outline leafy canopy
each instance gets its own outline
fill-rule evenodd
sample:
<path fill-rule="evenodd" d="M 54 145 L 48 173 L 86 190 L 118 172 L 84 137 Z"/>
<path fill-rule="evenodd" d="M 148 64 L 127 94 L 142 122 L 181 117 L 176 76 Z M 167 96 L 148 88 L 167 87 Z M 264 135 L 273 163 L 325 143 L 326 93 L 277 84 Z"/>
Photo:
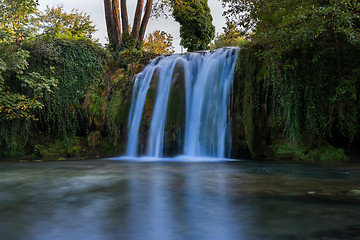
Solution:
<path fill-rule="evenodd" d="M 143 46 L 144 46 L 144 50 L 152 53 L 159 54 L 169 54 L 174 53 L 174 48 L 172 44 L 173 38 L 171 35 L 163 31 L 157 30 L 153 31 L 155 32 L 149 34 L 146 39 Z"/>
<path fill-rule="evenodd" d="M 170 12 L 173 17 L 180 25 L 180 34 L 181 40 L 180 44 L 188 49 L 188 51 L 194 51 L 207 49 L 209 48 L 209 44 L 215 35 L 215 28 L 212 23 L 212 17 L 208 5 L 207 0 L 157 0 L 154 4 L 152 14 L 154 17 L 158 17 L 163 16 L 168 17 Z"/>
<path fill-rule="evenodd" d="M 188 49 L 188 51 L 194 51 L 208 49 L 209 44 L 215 35 L 215 28 L 212 22 L 212 17 L 208 5 L 207 0 L 171 0 L 171 3 L 173 10 L 172 14 L 175 20 L 180 23 L 180 34 L 181 40 L 180 44 Z"/>
<path fill-rule="evenodd" d="M 235 24 L 231 22 L 226 22 L 226 27 L 223 27 L 224 32 L 221 34 L 217 34 L 216 38 L 214 39 L 214 43 L 210 43 L 210 49 L 214 49 L 231 46 L 240 46 L 245 44 L 246 42 L 240 31 L 237 29 Z"/>
<path fill-rule="evenodd" d="M 80 124 L 86 114 L 81 108 L 82 101 L 87 90 L 92 82 L 101 77 L 104 71 L 103 67 L 106 57 L 103 49 L 93 42 L 89 41 L 95 29 L 88 15 L 80 13 L 76 10 L 69 14 L 63 12 L 63 7 L 49 8 L 43 13 L 37 12 L 38 0 L 0 0 L 0 146 L 0 150 L 17 150 L 25 145 L 29 136 L 35 129 L 39 131 L 46 130 L 50 133 L 65 137 L 73 135 L 80 130 Z M 67 40 L 57 38 L 67 38 Z"/>
<path fill-rule="evenodd" d="M 95 26 L 91 20 L 89 15 L 83 12 L 79 12 L 77 9 L 73 9 L 70 13 L 65 13 L 63 4 L 56 7 L 51 8 L 47 7 L 44 12 L 39 12 L 38 15 L 42 32 L 41 36 L 46 39 L 54 39 L 58 38 L 71 39 L 87 39 L 91 40 L 94 32 L 96 32 Z"/>
<path fill-rule="evenodd" d="M 336 136 L 340 136 L 350 141 L 359 135 L 360 111 L 359 99 L 360 75 L 360 64 L 358 56 L 360 52 L 360 3 L 356 0 L 222 0 L 223 4 L 230 8 L 224 14 L 236 23 L 238 28 L 252 40 L 248 46 L 252 54 L 248 60 L 244 59 L 242 63 L 259 61 L 259 72 L 255 73 L 253 81 L 257 82 L 263 79 L 266 92 L 274 119 L 284 131 L 284 135 L 293 141 L 305 142 L 311 139 L 328 139 Z M 243 66 L 245 70 L 252 66 Z"/>
<path fill-rule="evenodd" d="M 20 47 L 24 38 L 29 36 L 34 32 L 34 28 L 33 24 L 34 20 L 34 14 L 36 13 L 38 4 L 38 0 L 0 0 L 0 42 L 8 41 L 15 41 Z"/>

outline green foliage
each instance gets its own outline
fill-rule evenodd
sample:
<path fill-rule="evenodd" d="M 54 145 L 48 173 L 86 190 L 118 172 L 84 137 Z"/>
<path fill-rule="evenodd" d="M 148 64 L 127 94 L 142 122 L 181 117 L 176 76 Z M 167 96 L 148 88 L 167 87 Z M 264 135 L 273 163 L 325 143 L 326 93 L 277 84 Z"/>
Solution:
<path fill-rule="evenodd" d="M 11 147 L 16 148 L 21 143 L 25 144 L 28 137 L 20 133 L 17 138 L 9 136 L 16 133 L 16 122 L 22 121 L 27 127 L 26 133 L 30 134 L 29 127 L 63 138 L 71 137 L 77 133 L 85 132 L 87 125 L 83 123 L 88 113 L 82 109 L 82 103 L 91 83 L 101 78 L 104 72 L 103 66 L 107 57 L 104 51 L 97 45 L 89 41 L 51 40 L 53 41 L 34 41 L 23 46 L 28 50 L 19 50 L 10 55 L 6 54 L 2 66 L 2 90 L 0 94 L 0 125 L 8 127 L 8 133 L 3 133 L 1 142 L 3 147 Z M 18 143 L 7 143 L 12 139 Z M 6 53 L 11 49 L 6 47 Z M 53 77 L 57 76 L 58 80 Z"/>
<path fill-rule="evenodd" d="M 129 33 L 124 33 L 122 34 L 122 38 L 121 51 L 128 51 L 136 49 L 136 40 L 132 37 L 130 33 L 131 31 L 127 32 Z"/>
<path fill-rule="evenodd" d="M 0 0 L 0 42 L 16 42 L 20 47 L 24 38 L 34 33 L 34 31 L 32 23 L 33 21 L 35 11 L 36 12 L 38 4 L 38 0 Z"/>
<path fill-rule="evenodd" d="M 272 89 L 274 96 L 273 106 L 279 121 L 284 124 L 286 134 L 292 141 L 303 141 L 304 137 L 319 138 L 331 137 L 333 131 L 339 130 L 351 141 L 359 131 L 358 117 L 359 107 L 357 100 L 358 92 L 353 88 L 359 85 L 359 62 L 357 57 L 360 52 L 360 41 L 353 36 L 358 34 L 359 30 L 356 26 L 359 18 L 344 1 L 331 1 L 326 5 L 319 6 L 313 5 L 309 6 L 304 5 L 300 12 L 292 13 L 288 20 L 281 23 L 280 27 L 289 31 L 271 31 L 272 37 L 265 40 L 266 31 L 257 34 L 258 41 L 267 45 L 261 55 L 272 59 L 271 63 L 272 73 Z M 279 49 L 280 45 L 284 47 Z"/>
<path fill-rule="evenodd" d="M 0 94 L 0 115 L 1 121 L 18 119 L 21 120 L 37 120 L 34 114 L 34 110 L 43 108 L 43 104 L 36 99 L 31 99 L 25 95 L 15 93 L 11 93 L 8 91 Z"/>
<path fill-rule="evenodd" d="M 188 49 L 188 51 L 194 51 L 208 49 L 210 41 L 214 38 L 215 32 L 215 28 L 212 24 L 212 17 L 206 0 L 171 0 L 170 2 L 173 10 L 172 14 L 175 20 L 180 23 L 180 34 L 181 40 L 180 44 Z"/>
<path fill-rule="evenodd" d="M 115 67 L 121 68 L 125 70 L 124 75 L 128 77 L 125 78 L 129 81 L 133 78 L 133 76 L 141 71 L 150 61 L 151 60 L 157 56 L 159 55 L 157 54 L 137 49 L 129 49 L 131 50 L 126 50 L 119 52 L 115 65 L 117 66 Z"/>
<path fill-rule="evenodd" d="M 236 65 L 235 74 L 236 81 L 234 83 L 233 96 L 234 94 L 234 117 L 233 128 L 244 132 L 241 137 L 245 138 L 246 145 L 255 159 L 262 155 L 267 144 L 268 132 L 268 123 L 270 119 L 268 119 L 267 106 L 266 102 L 268 101 L 269 95 L 266 88 L 265 88 L 268 75 L 266 62 L 259 60 L 256 56 L 257 49 L 246 45 L 240 49 Z M 233 139 L 237 142 L 244 142 L 242 139 Z M 240 136 L 236 131 L 233 136 Z"/>
<path fill-rule="evenodd" d="M 172 44 L 173 38 L 171 35 L 163 31 L 156 30 L 148 35 L 143 45 L 145 51 L 151 52 L 152 53 L 161 55 L 162 54 L 169 54 L 174 53 L 174 48 Z"/>
<path fill-rule="evenodd" d="M 106 111 L 106 122 L 108 130 L 110 135 L 111 141 L 116 149 L 118 149 L 125 146 L 121 146 L 125 137 L 127 133 L 127 119 L 129 114 L 130 108 L 131 89 L 123 89 L 119 88 L 120 91 L 116 91 L 109 102 Z"/>
<path fill-rule="evenodd" d="M 58 38 L 73 39 L 85 39 L 92 40 L 92 34 L 96 31 L 95 27 L 88 14 L 81 12 L 74 8 L 71 13 L 64 12 L 64 7 L 60 5 L 56 7 L 48 8 L 43 13 L 37 10 L 38 0 L 1 0 L 0 15 L 0 43 L 8 42 L 6 43 L 16 42 L 17 46 L 21 46 L 24 40 L 37 39 L 41 38 L 46 39 L 54 39 Z"/>
<path fill-rule="evenodd" d="M 75 134 L 82 134 L 86 133 L 88 112 L 82 108 L 82 103 L 90 85 L 102 78 L 105 66 L 109 57 L 106 51 L 92 41 L 91 36 L 94 32 L 95 28 L 88 15 L 74 10 L 69 14 L 65 13 L 62 5 L 55 8 L 47 8 L 44 13 L 37 13 L 38 0 L 1 0 L 0 11 L 0 137 L 0 145 L 1 155 L 8 154 L 12 155 L 23 152 L 25 145 L 28 152 L 37 151 L 36 147 L 32 150 L 29 137 L 36 132 L 45 135 L 55 136 L 60 139 L 71 140 Z M 70 147 L 68 154 L 77 154 L 79 149 Z"/>
<path fill-rule="evenodd" d="M 252 30 L 251 40 L 242 51 L 238 69 L 241 79 L 245 79 L 245 83 L 250 81 L 258 90 L 243 88 L 244 97 L 248 95 L 253 96 L 251 100 L 241 102 L 248 105 L 243 109 L 251 109 L 245 114 L 251 114 L 256 119 L 257 111 L 249 111 L 258 108 L 256 98 L 260 100 L 260 104 L 267 106 L 268 126 L 274 129 L 281 129 L 284 138 L 293 143 L 301 146 L 307 143 L 316 144 L 325 140 L 341 145 L 352 142 L 355 138 L 359 137 L 360 125 L 359 110 L 360 61 L 358 57 L 360 53 L 360 27 L 359 4 L 355 1 L 292 1 L 288 0 L 276 1 L 255 1 L 247 7 L 246 1 L 222 1 L 234 7 L 227 12 L 233 14 L 238 10 L 247 8 L 248 12 L 243 16 L 230 15 L 238 18 L 238 28 L 245 30 Z M 251 132 L 251 119 L 242 119 L 248 132 Z M 250 135 L 248 145 L 253 146 Z M 260 66 L 254 71 L 253 64 Z M 253 77 L 247 81 L 249 75 Z"/>
<path fill-rule="evenodd" d="M 270 147 L 271 154 L 270 152 L 272 158 L 278 160 L 282 160 L 293 159 L 297 161 L 308 162 L 318 162 L 322 163 L 335 162 L 333 163 L 340 162 L 345 162 L 350 160 L 345 154 L 343 149 L 336 148 L 327 143 L 323 143 L 319 145 L 314 148 L 314 146 L 308 147 L 296 144 L 289 143 L 285 142 L 286 143 L 275 144 Z"/>
<path fill-rule="evenodd" d="M 0 141 L 0 145 L 7 150 L 14 152 L 25 145 L 28 138 L 33 121 L 39 120 L 36 113 L 44 107 L 43 101 L 45 95 L 51 95 L 57 85 L 57 81 L 51 75 L 45 76 L 29 68 L 28 60 L 30 56 L 29 52 L 23 49 L 19 49 L 16 45 L 3 43 L 0 47 L 0 89 L 0 126 L 1 130 Z"/>
<path fill-rule="evenodd" d="M 91 84 L 101 78 L 104 72 L 104 66 L 107 56 L 103 49 L 90 41 L 85 41 L 81 40 L 75 41 L 57 39 L 50 41 L 35 41 L 26 46 L 31 53 L 33 53 L 30 62 L 32 68 L 36 69 L 40 72 L 47 74 L 52 70 L 59 79 L 58 87 L 54 92 L 54 96 L 47 96 L 44 100 L 45 108 L 40 113 L 39 127 L 46 129 L 48 132 L 60 137 L 65 137 L 72 136 L 78 132 L 85 131 L 83 122 L 85 117 L 87 116 L 87 112 L 82 109 L 82 104 L 86 94 Z"/>
<path fill-rule="evenodd" d="M 0 157 L 7 155 L 13 156 L 19 154 L 21 150 L 26 144 L 29 137 L 32 131 L 31 126 L 31 121 L 26 121 L 19 119 L 12 119 L 10 120 L 0 120 Z"/>
<path fill-rule="evenodd" d="M 64 160 L 69 157 L 82 155 L 81 154 L 83 153 L 84 146 L 80 138 L 75 136 L 70 138 L 64 139 L 48 139 L 48 141 L 38 144 L 34 146 L 34 152 L 37 156 L 38 157 L 42 157 L 46 160 Z"/>
<path fill-rule="evenodd" d="M 210 49 L 214 49 L 231 46 L 241 46 L 245 44 L 246 44 L 246 42 L 240 31 L 236 29 L 236 25 L 234 23 L 230 22 L 226 22 L 226 27 L 223 27 L 224 33 L 220 34 L 221 35 L 217 34 L 216 38 L 214 39 L 214 43 L 210 43 Z"/>
<path fill-rule="evenodd" d="M 166 18 L 171 14 L 175 20 L 180 24 L 180 34 L 181 40 L 180 44 L 188 49 L 188 51 L 194 51 L 207 49 L 209 48 L 209 44 L 215 35 L 215 28 L 212 24 L 212 17 L 208 5 L 207 0 L 154 0 L 152 15 L 158 18 L 161 16 L 165 16 Z"/>
<path fill-rule="evenodd" d="M 71 13 L 65 13 L 63 5 L 57 5 L 59 6 L 50 8 L 47 5 L 46 11 L 38 13 L 38 17 L 41 24 L 41 28 L 42 32 L 41 37 L 45 39 L 54 39 L 58 38 L 69 39 L 85 39 L 92 40 L 92 34 L 96 31 L 95 26 L 91 20 L 89 15 L 83 12 L 79 12 L 77 9 L 73 9 Z"/>
<path fill-rule="evenodd" d="M 109 87 L 112 89 L 112 93 L 107 105 L 105 121 L 107 130 L 109 134 L 110 140 L 116 150 L 124 150 L 124 146 L 123 144 L 127 135 L 127 122 L 131 104 L 132 82 L 133 76 L 141 71 L 146 64 L 155 56 L 153 53 L 146 52 L 135 49 L 120 52 L 116 66 L 119 69 L 112 74 L 108 83 Z"/>
<path fill-rule="evenodd" d="M 11 153 L 16 153 L 20 148 L 24 147 L 31 132 L 33 122 L 38 120 L 37 112 L 44 107 L 43 102 L 45 95 L 51 95 L 58 84 L 51 74 L 47 75 L 42 74 L 29 67 L 29 63 L 30 53 L 21 48 L 24 38 L 30 35 L 31 31 L 31 20 L 36 10 L 37 5 L 37 1 L 23 0 L 19 1 L 5 0 L 1 2 L 0 24 L 1 28 L 0 51 L 0 126 L 1 130 L 0 139 L 0 148 L 5 152 Z"/>
<path fill-rule="evenodd" d="M 133 76 L 138 73 L 148 64 L 150 60 L 157 56 L 156 54 L 135 49 L 120 52 L 114 67 L 107 72 L 105 79 L 102 83 L 96 81 L 88 93 L 84 105 L 84 107 L 90 111 L 90 116 L 89 118 L 92 131 L 88 139 L 89 143 L 95 146 L 103 148 L 106 152 L 124 150 L 124 143 L 127 136 L 127 122 L 131 104 L 132 82 Z M 102 142 L 106 139 L 110 144 L 103 145 L 97 141 L 100 137 Z"/>
<path fill-rule="evenodd" d="M 235 120 L 241 122 L 243 126 L 245 132 L 246 142 L 248 147 L 251 152 L 253 152 L 254 142 L 254 127 L 254 119 L 255 115 L 254 110 L 255 110 L 254 103 L 254 95 L 255 95 L 253 86 L 256 82 L 255 75 L 256 77 L 256 61 L 250 56 L 254 53 L 250 52 L 241 51 L 243 52 L 239 53 L 236 68 L 236 76 L 239 81 L 235 82 L 235 112 L 237 113 L 235 116 Z M 238 94 L 239 92 L 244 94 Z"/>

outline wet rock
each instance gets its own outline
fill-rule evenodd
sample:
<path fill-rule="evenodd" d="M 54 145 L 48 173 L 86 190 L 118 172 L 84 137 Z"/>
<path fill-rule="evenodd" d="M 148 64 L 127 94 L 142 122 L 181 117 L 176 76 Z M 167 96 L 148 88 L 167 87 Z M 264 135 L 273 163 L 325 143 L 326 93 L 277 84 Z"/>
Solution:
<path fill-rule="evenodd" d="M 352 189 L 354 190 L 350 190 L 348 193 L 348 195 L 356 197 L 359 197 L 360 199 L 360 189 Z"/>
<path fill-rule="evenodd" d="M 314 191 L 310 191 L 306 193 L 308 194 L 306 195 L 312 196 L 316 194 L 316 192 Z"/>
<path fill-rule="evenodd" d="M 165 125 L 164 142 L 164 156 L 172 156 L 184 153 L 183 152 L 183 144 L 185 132 L 186 103 L 185 82 L 185 74 L 183 66 L 180 62 L 175 67 L 171 82 L 171 88 L 170 88 L 168 104 L 166 121 Z"/>
<path fill-rule="evenodd" d="M 288 141 L 283 140 L 273 144 L 274 145 L 269 146 L 266 152 L 267 158 L 277 160 L 292 160 L 304 162 L 311 162 L 332 163 L 345 162 L 349 160 L 349 159 L 345 154 L 343 149 L 336 148 L 328 143 L 323 141 L 321 144 L 309 144 L 308 146 L 292 143 Z"/>
<path fill-rule="evenodd" d="M 146 150 L 146 146 L 147 140 L 149 134 L 152 117 L 156 101 L 158 88 L 159 80 L 159 71 L 155 70 L 152 77 L 149 88 L 147 92 L 145 104 L 143 112 L 143 115 L 139 130 L 139 146 L 138 151 L 139 155 L 144 155 Z"/>

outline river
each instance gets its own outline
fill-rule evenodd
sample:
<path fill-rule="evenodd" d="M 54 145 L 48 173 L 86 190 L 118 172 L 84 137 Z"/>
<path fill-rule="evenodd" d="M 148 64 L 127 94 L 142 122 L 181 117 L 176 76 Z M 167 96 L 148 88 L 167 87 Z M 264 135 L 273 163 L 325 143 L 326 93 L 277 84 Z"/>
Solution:
<path fill-rule="evenodd" d="M 0 239 L 9 240 L 158 240 L 214 240 L 269 239 L 360 239 L 360 198 L 358 194 L 360 189 L 360 166 L 311 166 L 293 163 L 278 163 L 247 161 L 209 162 L 139 162 L 98 159 L 94 160 L 59 162 L 15 163 L 0 163 Z"/>

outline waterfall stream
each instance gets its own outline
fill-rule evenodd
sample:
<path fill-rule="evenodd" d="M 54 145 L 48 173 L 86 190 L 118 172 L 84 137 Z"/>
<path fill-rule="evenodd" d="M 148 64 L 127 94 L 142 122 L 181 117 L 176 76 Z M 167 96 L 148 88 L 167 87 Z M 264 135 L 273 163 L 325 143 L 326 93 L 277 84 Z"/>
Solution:
<path fill-rule="evenodd" d="M 208 51 L 185 54 L 176 54 L 169 56 L 161 56 L 151 61 L 145 69 L 135 77 L 132 95 L 132 103 L 128 120 L 128 141 L 126 153 L 127 157 L 137 157 L 142 156 L 158 158 L 179 155 L 190 157 L 224 158 L 229 156 L 231 147 L 230 110 L 230 103 L 231 93 L 238 48 L 224 48 L 214 51 Z"/>

